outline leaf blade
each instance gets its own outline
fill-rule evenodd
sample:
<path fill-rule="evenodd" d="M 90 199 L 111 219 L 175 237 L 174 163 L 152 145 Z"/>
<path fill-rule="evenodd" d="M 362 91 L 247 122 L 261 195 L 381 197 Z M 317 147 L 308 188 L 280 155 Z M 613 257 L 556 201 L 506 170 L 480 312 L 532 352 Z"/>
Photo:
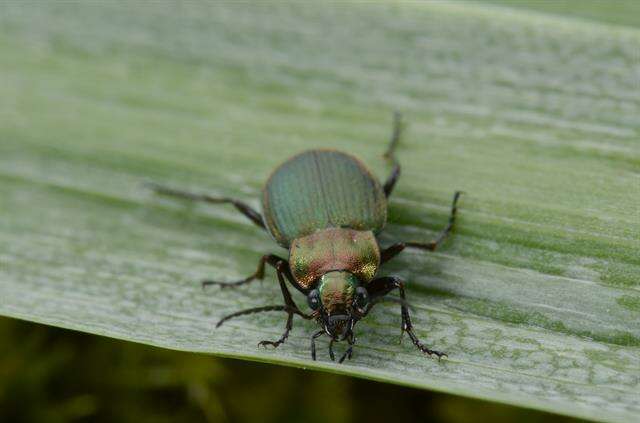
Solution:
<path fill-rule="evenodd" d="M 6 315 L 164 347 L 322 369 L 603 420 L 622 421 L 637 416 L 639 387 L 638 262 L 638 176 L 638 88 L 633 83 L 638 32 L 460 5 L 347 6 L 339 17 L 322 5 L 308 10 L 274 6 L 271 19 L 263 20 L 263 11 L 220 5 L 215 10 L 193 5 L 182 14 L 133 6 L 129 19 L 109 4 L 98 7 L 2 5 L 7 40 L 0 42 L 0 66 L 11 83 L 0 86 L 3 99 L 0 151 L 0 190 L 3 218 L 0 222 L 0 312 Z M 236 292 L 200 291 L 197 280 L 213 276 L 232 279 L 254 270 L 256 258 L 268 251 L 285 254 L 230 209 L 187 205 L 151 196 L 139 186 L 147 178 L 254 200 L 264 178 L 284 157 L 309 146 L 337 147 L 362 156 L 383 177 L 383 153 L 392 108 L 405 110 L 410 126 L 399 152 L 404 169 L 391 210 L 392 223 L 382 240 L 429 238 L 445 221 L 451 192 L 466 190 L 455 235 L 439 253 L 426 255 L 410 252 L 387 269 L 406 278 L 419 334 L 451 357 L 445 365 L 421 358 L 410 345 L 396 345 L 400 317 L 393 306 L 385 306 L 360 325 L 358 353 L 348 366 L 308 362 L 308 323 L 298 323 L 291 339 L 274 353 L 253 348 L 260 339 L 280 336 L 281 316 L 271 315 L 236 321 L 213 333 L 212 326 L 219 316 L 237 309 L 279 301 L 275 283 Z M 416 54 L 393 62 L 388 58 L 409 45 Z M 384 28 L 358 40 L 364 26 Z M 319 36 L 326 27 L 335 30 L 326 40 Z M 326 51 L 327 60 L 308 51 Z"/>

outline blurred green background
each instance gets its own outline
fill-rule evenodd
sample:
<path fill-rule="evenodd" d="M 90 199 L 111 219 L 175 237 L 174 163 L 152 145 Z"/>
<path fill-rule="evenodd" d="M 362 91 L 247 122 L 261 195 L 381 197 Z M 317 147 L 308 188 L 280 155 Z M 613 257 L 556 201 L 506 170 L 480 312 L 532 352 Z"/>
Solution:
<path fill-rule="evenodd" d="M 293 421 L 415 421 L 460 422 L 467 421 L 506 422 L 577 421 L 572 419 L 529 410 L 335 375 L 195 354 L 170 351 L 0 317 L 0 421 L 12 422 L 123 421 L 251 421 L 270 422 Z M 634 0 L 607 1 L 531 1 L 496 0 L 488 2 L 501 7 L 527 8 L 542 12 L 623 25 L 640 26 L 638 2 Z"/>

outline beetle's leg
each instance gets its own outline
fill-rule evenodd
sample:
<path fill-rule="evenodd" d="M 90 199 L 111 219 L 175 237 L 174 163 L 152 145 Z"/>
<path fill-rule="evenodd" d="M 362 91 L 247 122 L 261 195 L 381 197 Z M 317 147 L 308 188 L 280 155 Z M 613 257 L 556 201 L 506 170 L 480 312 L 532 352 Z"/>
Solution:
<path fill-rule="evenodd" d="M 355 337 L 352 332 L 350 335 L 347 340 L 348 342 L 348 347 L 344 354 L 342 356 L 339 361 L 339 363 L 343 363 L 346 358 L 351 359 L 353 351 L 353 347 L 355 343 Z"/>
<path fill-rule="evenodd" d="M 288 267 L 285 260 L 279 260 L 276 265 L 277 275 L 280 286 L 288 315 L 287 321 L 285 327 L 285 331 L 279 339 L 275 341 L 264 340 L 258 343 L 259 346 L 272 346 L 276 348 L 286 340 L 292 328 L 293 319 L 293 315 L 297 314 L 307 319 L 311 319 L 312 315 L 307 315 L 301 312 L 293 300 L 285 282 L 283 275 Z"/>
<path fill-rule="evenodd" d="M 428 243 L 410 242 L 406 243 L 406 246 L 411 247 L 425 249 L 432 251 L 434 251 L 450 233 L 454 226 L 457 214 L 457 205 L 459 198 L 462 194 L 462 191 L 455 191 L 452 201 L 450 213 L 447 225 L 444 227 L 436 238 L 436 239 Z"/>
<path fill-rule="evenodd" d="M 276 269 L 279 269 L 281 273 L 285 276 L 289 283 L 295 288 L 302 293 L 306 295 L 308 294 L 309 290 L 302 287 L 296 280 L 293 276 L 290 269 L 289 262 L 283 259 L 280 259 L 280 263 L 276 265 Z M 285 288 L 286 290 L 286 285 Z"/>
<path fill-rule="evenodd" d="M 219 320 L 216 325 L 216 328 L 219 328 L 222 324 L 231 319 L 244 315 L 258 313 L 262 312 L 277 311 L 288 311 L 287 307 L 283 305 L 270 305 L 268 306 L 256 307 L 235 312 L 224 317 Z"/>
<path fill-rule="evenodd" d="M 289 311 L 285 327 L 285 331 L 277 341 L 273 341 L 263 340 L 258 343 L 258 346 L 272 346 L 276 348 L 281 344 L 285 342 L 288 337 L 290 332 L 292 328 L 293 321 L 293 317 L 294 313 Z"/>
<path fill-rule="evenodd" d="M 403 323 L 402 330 L 407 333 L 415 346 L 424 353 L 431 355 L 435 355 L 439 360 L 442 356 L 447 357 L 447 354 L 436 350 L 432 350 L 425 346 L 417 337 L 414 332 L 412 323 L 410 317 L 409 311 L 406 305 L 402 303 L 401 307 L 401 311 L 403 319 Z M 398 280 L 398 287 L 400 294 L 401 299 L 406 300 L 404 288 L 404 284 Z"/>
<path fill-rule="evenodd" d="M 439 359 L 447 354 L 435 350 L 431 350 L 422 343 L 415 334 L 413 328 L 408 308 L 406 304 L 406 299 L 403 282 L 398 277 L 382 277 L 376 279 L 369 283 L 367 289 L 371 298 L 374 299 L 385 295 L 394 289 L 399 289 L 400 297 L 403 301 L 401 304 L 402 328 L 402 333 L 406 332 L 415 346 L 424 353 L 437 356 Z"/>
<path fill-rule="evenodd" d="M 329 343 L 329 354 L 332 361 L 335 361 L 335 355 L 333 349 L 333 343 L 335 342 L 335 338 L 332 338 Z"/>
<path fill-rule="evenodd" d="M 282 277 L 282 270 L 286 265 L 284 260 L 280 260 L 275 266 L 277 270 L 278 278 L 285 302 L 285 305 L 274 305 L 251 308 L 233 313 L 224 317 L 217 323 L 216 328 L 221 326 L 226 321 L 236 317 L 248 314 L 271 311 L 284 311 L 290 314 L 296 314 L 308 320 L 313 318 L 313 316 L 306 314 L 299 309 L 293 300 L 286 286 Z"/>
<path fill-rule="evenodd" d="M 284 259 L 272 254 L 262 256 L 259 262 L 256 272 L 244 279 L 232 282 L 221 282 L 210 280 L 206 280 L 202 281 L 202 286 L 203 288 L 210 285 L 217 285 L 223 288 L 231 287 L 235 287 L 250 283 L 255 280 L 263 280 L 265 272 L 265 264 L 268 263 L 275 268 L 276 268 L 278 262 L 282 261 Z"/>
<path fill-rule="evenodd" d="M 147 183 L 146 185 L 156 193 L 161 195 L 170 196 L 193 201 L 201 201 L 216 204 L 231 204 L 240 212 L 249 219 L 256 225 L 266 230 L 266 228 L 261 214 L 250 206 L 241 201 L 226 197 L 218 197 L 179 190 L 153 183 Z"/>
<path fill-rule="evenodd" d="M 402 130 L 401 114 L 395 110 L 393 117 L 393 129 L 390 142 L 386 152 L 384 153 L 383 157 L 390 161 L 393 167 L 391 173 L 385 182 L 383 188 L 386 197 L 389 197 L 401 173 L 401 168 L 399 162 L 395 156 L 395 150 L 399 142 Z"/>
<path fill-rule="evenodd" d="M 316 338 L 326 333 L 325 332 L 324 330 L 319 330 L 311 336 L 311 354 L 312 360 L 316 361 L 316 347 L 315 342 Z"/>
<path fill-rule="evenodd" d="M 394 244 L 387 248 L 381 251 L 381 258 L 380 263 L 381 265 L 387 262 L 403 251 L 406 247 L 406 243 L 402 242 Z"/>
<path fill-rule="evenodd" d="M 219 328 L 222 324 L 231 319 L 244 315 L 264 312 L 275 311 L 284 311 L 288 312 L 290 311 L 306 319 L 310 319 L 313 317 L 304 313 L 298 309 L 291 310 L 289 307 L 282 305 L 271 305 L 265 306 L 251 308 L 232 313 L 220 319 L 216 324 L 216 328 Z"/>
<path fill-rule="evenodd" d="M 421 242 L 415 242 L 411 241 L 407 242 L 400 242 L 392 245 L 381 252 L 381 264 L 382 264 L 390 260 L 408 247 L 431 251 L 436 250 L 452 230 L 455 223 L 457 212 L 457 203 L 459 198 L 462 193 L 461 191 L 455 191 L 453 199 L 449 219 L 447 224 L 445 227 L 434 240 L 425 243 Z"/>
<path fill-rule="evenodd" d="M 290 308 L 294 310 L 298 310 L 300 315 L 308 319 L 312 319 L 312 315 L 307 315 L 301 312 L 295 303 L 284 280 L 283 276 L 286 276 L 287 278 L 292 277 L 290 274 L 288 263 L 286 260 L 280 260 L 275 266 L 277 271 L 278 279 L 281 290 L 285 304 Z"/>

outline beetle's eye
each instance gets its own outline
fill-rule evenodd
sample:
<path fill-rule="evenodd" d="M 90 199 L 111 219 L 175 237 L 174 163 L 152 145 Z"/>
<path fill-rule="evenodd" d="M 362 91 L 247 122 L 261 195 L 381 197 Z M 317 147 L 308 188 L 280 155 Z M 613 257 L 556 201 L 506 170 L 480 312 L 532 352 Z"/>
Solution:
<path fill-rule="evenodd" d="M 309 307 L 313 310 L 317 310 L 320 304 L 320 302 L 319 293 L 317 289 L 314 289 L 308 294 L 307 299 Z"/>
<path fill-rule="evenodd" d="M 368 294 L 367 290 L 363 287 L 357 287 L 355 291 L 355 302 L 357 307 L 362 308 L 367 305 L 368 301 Z"/>

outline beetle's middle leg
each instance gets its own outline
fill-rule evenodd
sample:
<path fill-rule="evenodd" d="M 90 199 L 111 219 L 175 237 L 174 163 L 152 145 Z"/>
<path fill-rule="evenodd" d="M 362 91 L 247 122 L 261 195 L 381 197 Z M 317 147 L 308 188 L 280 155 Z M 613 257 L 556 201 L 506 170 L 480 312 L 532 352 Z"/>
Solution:
<path fill-rule="evenodd" d="M 252 274 L 246 278 L 241 280 L 230 282 L 222 282 L 210 280 L 206 280 L 202 281 L 202 286 L 203 288 L 210 285 L 217 285 L 223 287 L 221 288 L 235 287 L 247 284 L 255 280 L 263 280 L 265 273 L 265 265 L 268 263 L 273 267 L 277 269 L 277 264 L 285 260 L 277 256 L 272 254 L 268 254 L 261 257 L 256 271 Z"/>
<path fill-rule="evenodd" d="M 393 127 L 391 139 L 387 150 L 384 154 L 383 157 L 390 161 L 393 166 L 391 173 L 385 182 L 383 188 L 386 197 L 389 197 L 395 185 L 399 178 L 401 172 L 401 168 L 399 162 L 395 156 L 395 150 L 400 140 L 401 133 L 403 128 L 402 127 L 401 114 L 395 110 L 393 117 Z"/>
<path fill-rule="evenodd" d="M 257 307 L 248 309 L 233 313 L 224 317 L 217 323 L 216 328 L 221 326 L 225 322 L 236 317 L 248 314 L 272 311 L 285 311 L 288 315 L 285 327 L 285 331 L 279 339 L 275 341 L 263 341 L 259 342 L 258 346 L 265 346 L 269 345 L 277 347 L 287 339 L 292 327 L 294 315 L 298 315 L 305 319 L 312 319 L 313 315 L 308 315 L 301 311 L 295 303 L 286 285 L 284 277 L 290 278 L 287 272 L 288 266 L 286 260 L 279 260 L 275 265 L 277 272 L 278 279 L 285 305 L 276 305 Z"/>
<path fill-rule="evenodd" d="M 401 304 L 402 328 L 402 333 L 407 333 L 415 346 L 424 353 L 437 356 L 439 359 L 448 355 L 442 352 L 430 349 L 423 344 L 415 334 L 406 301 L 404 286 L 403 282 L 398 277 L 381 277 L 370 282 L 367 288 L 370 298 L 373 300 L 384 296 L 394 289 L 398 289 L 402 300 Z M 371 307 L 377 302 L 370 301 Z"/>
<path fill-rule="evenodd" d="M 400 242 L 392 245 L 381 252 L 381 264 L 390 260 L 408 247 L 431 251 L 435 251 L 438 247 L 446 238 L 452 230 L 455 223 L 457 212 L 457 203 L 459 198 L 462 193 L 461 191 L 455 191 L 453 199 L 449 219 L 447 224 L 435 239 L 429 242 L 416 242 L 412 241 L 406 242 Z"/>
<path fill-rule="evenodd" d="M 193 201 L 201 201 L 216 204 L 231 204 L 241 213 L 256 225 L 266 230 L 262 215 L 250 206 L 243 202 L 238 200 L 226 197 L 217 197 L 206 194 L 202 194 L 179 190 L 154 183 L 147 183 L 146 186 L 153 190 L 156 193 L 161 195 L 170 196 Z"/>

